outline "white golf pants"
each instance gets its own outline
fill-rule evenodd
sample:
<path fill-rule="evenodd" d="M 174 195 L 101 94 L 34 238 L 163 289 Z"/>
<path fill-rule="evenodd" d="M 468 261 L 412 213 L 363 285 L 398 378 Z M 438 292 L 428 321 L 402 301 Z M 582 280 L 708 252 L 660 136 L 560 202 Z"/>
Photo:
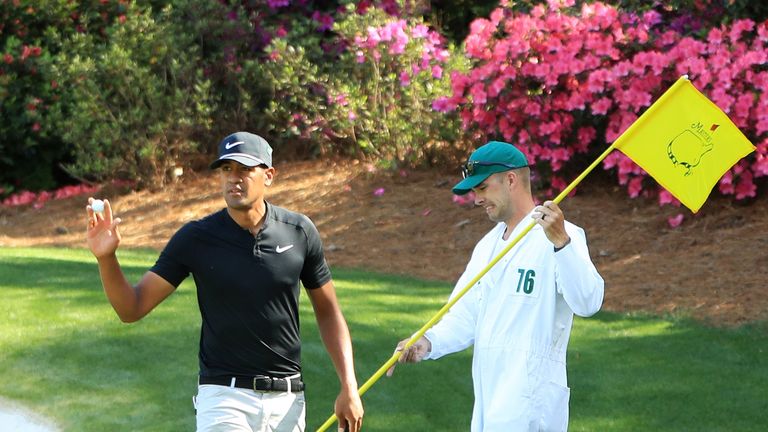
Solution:
<path fill-rule="evenodd" d="M 303 432 L 305 428 L 305 399 L 304 392 L 289 393 L 285 392 L 257 392 L 252 390 L 216 385 L 198 385 L 198 395 L 194 399 L 196 411 L 197 432 Z"/>

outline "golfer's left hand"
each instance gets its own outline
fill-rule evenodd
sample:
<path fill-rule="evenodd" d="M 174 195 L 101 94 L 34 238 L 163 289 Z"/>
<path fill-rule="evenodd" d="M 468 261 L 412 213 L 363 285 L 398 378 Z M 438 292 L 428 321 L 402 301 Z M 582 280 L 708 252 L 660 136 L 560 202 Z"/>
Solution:
<path fill-rule="evenodd" d="M 361 430 L 363 419 L 364 411 L 360 397 L 356 388 L 344 388 L 336 399 L 334 408 L 337 419 L 338 417 L 339 432 L 347 431 L 350 432 L 357 432 Z"/>
<path fill-rule="evenodd" d="M 545 201 L 542 205 L 535 207 L 532 217 L 537 223 L 543 227 L 545 235 L 553 244 L 555 248 L 561 248 L 568 244 L 570 239 L 565 229 L 565 221 L 563 213 L 557 204 L 552 201 Z"/>

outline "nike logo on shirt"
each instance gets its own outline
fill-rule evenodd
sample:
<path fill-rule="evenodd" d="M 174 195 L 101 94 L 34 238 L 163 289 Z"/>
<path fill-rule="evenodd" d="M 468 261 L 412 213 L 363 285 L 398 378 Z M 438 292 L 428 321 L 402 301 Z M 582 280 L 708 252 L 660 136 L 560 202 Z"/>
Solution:
<path fill-rule="evenodd" d="M 290 249 L 295 245 L 291 244 L 290 245 L 284 246 L 277 246 L 276 248 L 276 252 L 279 254 L 284 252 Z"/>

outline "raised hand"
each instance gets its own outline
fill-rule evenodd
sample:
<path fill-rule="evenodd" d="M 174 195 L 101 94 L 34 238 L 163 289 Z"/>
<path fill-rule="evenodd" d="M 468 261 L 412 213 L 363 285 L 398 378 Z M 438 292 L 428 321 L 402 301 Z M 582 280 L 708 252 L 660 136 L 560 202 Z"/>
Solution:
<path fill-rule="evenodd" d="M 108 200 L 104 200 L 104 212 L 95 212 L 91 205 L 94 200 L 91 196 L 88 200 L 86 208 L 88 220 L 87 221 L 87 244 L 92 253 L 97 259 L 108 256 L 113 255 L 119 245 L 121 238 L 118 227 L 122 219 L 113 217 L 111 206 Z"/>

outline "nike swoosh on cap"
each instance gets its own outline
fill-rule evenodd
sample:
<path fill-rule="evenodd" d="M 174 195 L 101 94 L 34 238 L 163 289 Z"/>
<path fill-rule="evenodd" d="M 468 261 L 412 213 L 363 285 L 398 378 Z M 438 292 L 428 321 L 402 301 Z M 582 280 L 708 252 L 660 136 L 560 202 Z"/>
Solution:
<path fill-rule="evenodd" d="M 279 254 L 284 252 L 290 249 L 295 245 L 291 244 L 290 245 L 284 246 L 277 246 L 276 248 L 276 252 Z"/>
<path fill-rule="evenodd" d="M 225 144 L 225 149 L 229 150 L 230 149 L 236 146 L 244 143 L 244 141 L 237 141 L 239 142 L 229 143 Z"/>

